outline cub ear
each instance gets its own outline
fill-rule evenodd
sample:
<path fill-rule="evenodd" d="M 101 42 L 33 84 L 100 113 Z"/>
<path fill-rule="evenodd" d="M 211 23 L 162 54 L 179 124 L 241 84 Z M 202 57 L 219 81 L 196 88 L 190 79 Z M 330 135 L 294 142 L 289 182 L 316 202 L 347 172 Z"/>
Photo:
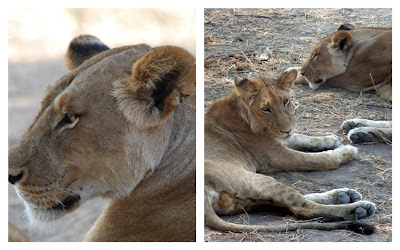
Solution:
<path fill-rule="evenodd" d="M 255 99 L 255 95 L 258 91 L 260 87 L 258 83 L 255 81 L 250 80 L 247 78 L 235 77 L 234 81 L 235 85 L 235 90 L 236 92 L 247 105 L 251 105 Z"/>
<path fill-rule="evenodd" d="M 337 31 L 342 30 L 353 30 L 356 28 L 351 24 L 346 23 L 341 25 L 340 25 L 337 30 Z"/>
<path fill-rule="evenodd" d="M 340 30 L 341 31 L 337 31 L 335 35 L 332 38 L 331 45 L 330 43 L 330 48 L 333 49 L 334 52 L 338 52 L 341 53 L 347 51 L 347 49 L 351 46 L 352 42 L 352 34 L 346 31 Z"/>
<path fill-rule="evenodd" d="M 182 48 L 171 46 L 164 46 L 155 48 L 151 50 L 134 64 L 132 68 L 132 76 L 119 82 L 114 83 L 114 90 L 113 94 L 117 101 L 120 109 L 124 114 L 128 120 L 140 127 L 146 128 L 158 126 L 171 115 L 178 106 L 186 97 L 190 95 L 195 86 L 196 78 L 196 69 L 195 58 L 188 52 Z"/>
<path fill-rule="evenodd" d="M 292 70 L 282 73 L 278 78 L 278 80 L 280 87 L 286 90 L 291 90 L 289 89 L 293 88 L 296 78 L 297 80 L 297 75 L 298 73 L 296 69 L 290 69 Z"/>
<path fill-rule="evenodd" d="M 90 35 L 81 35 L 74 38 L 69 44 L 66 55 L 66 65 L 67 69 L 71 70 L 76 68 L 82 64 L 86 60 L 103 51 L 109 50 L 109 47 L 104 44 L 101 40 L 94 36 Z"/>

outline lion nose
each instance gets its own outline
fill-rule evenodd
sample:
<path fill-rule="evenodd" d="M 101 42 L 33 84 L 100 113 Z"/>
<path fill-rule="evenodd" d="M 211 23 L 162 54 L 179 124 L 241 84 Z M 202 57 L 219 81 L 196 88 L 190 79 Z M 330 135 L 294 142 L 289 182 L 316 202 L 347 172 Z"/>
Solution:
<path fill-rule="evenodd" d="M 9 182 L 13 185 L 18 181 L 22 179 L 23 175 L 22 171 L 21 173 L 16 176 L 10 175 L 9 173 Z"/>

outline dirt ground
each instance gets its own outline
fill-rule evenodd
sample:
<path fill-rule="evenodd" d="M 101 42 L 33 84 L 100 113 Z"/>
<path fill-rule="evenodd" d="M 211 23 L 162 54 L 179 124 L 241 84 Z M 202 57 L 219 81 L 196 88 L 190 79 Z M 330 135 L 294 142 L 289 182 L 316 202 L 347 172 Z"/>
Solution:
<path fill-rule="evenodd" d="M 205 77 L 205 111 L 213 100 L 228 93 L 233 87 L 233 77 L 238 76 L 248 76 L 264 74 L 275 78 L 288 67 L 299 66 L 304 62 L 312 48 L 322 37 L 334 31 L 343 23 L 351 23 L 357 27 L 372 26 L 370 27 L 391 26 L 392 20 L 392 9 L 206 9 L 204 17 Z M 303 230 L 281 233 L 222 233 L 205 225 L 205 241 L 352 241 L 376 241 L 383 242 L 392 241 L 392 146 L 388 144 L 370 144 L 368 145 L 356 145 L 359 151 L 357 159 L 342 165 L 337 169 L 330 171 L 277 173 L 271 175 L 276 179 L 297 189 L 302 193 L 322 192 L 341 187 L 355 188 L 362 193 L 365 199 L 374 202 L 377 206 L 376 215 L 362 221 L 375 225 L 376 233 L 370 236 L 364 236 L 343 230 L 331 231 Z M 308 86 L 296 85 L 294 89 L 297 123 L 297 128 L 300 133 L 311 135 L 324 135 L 332 133 L 340 137 L 344 144 L 350 143 L 340 129 L 341 121 L 351 118 L 365 118 L 379 120 L 392 120 L 392 104 L 380 99 L 373 93 L 353 93 L 338 89 L 323 87 L 313 92 Z M 290 213 L 276 209 L 254 213 L 223 217 L 228 221 L 246 224 L 278 224 L 298 221 Z"/>

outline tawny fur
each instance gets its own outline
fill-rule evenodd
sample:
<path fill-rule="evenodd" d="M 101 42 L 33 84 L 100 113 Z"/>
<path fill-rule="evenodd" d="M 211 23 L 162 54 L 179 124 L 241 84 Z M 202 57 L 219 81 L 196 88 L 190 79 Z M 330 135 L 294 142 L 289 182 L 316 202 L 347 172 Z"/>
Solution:
<path fill-rule="evenodd" d="M 10 223 L 8 223 L 8 242 L 26 242 L 30 241 L 29 237 L 27 235 L 14 225 Z"/>
<path fill-rule="evenodd" d="M 276 226 L 262 225 L 242 225 L 226 222 L 217 215 L 228 215 L 240 213 L 250 210 L 255 206 L 262 204 L 270 204 L 288 208 L 296 217 L 307 219 L 319 217 L 329 220 L 355 219 L 371 215 L 375 211 L 375 206 L 372 202 L 361 201 L 361 196 L 358 192 L 347 189 L 336 189 L 323 194 L 302 195 L 293 188 L 280 183 L 264 174 L 276 171 L 292 171 L 325 170 L 335 169 L 341 164 L 355 158 L 358 150 L 354 147 L 340 145 L 339 139 L 334 135 L 318 137 L 307 136 L 295 133 L 294 105 L 290 102 L 291 90 L 298 71 L 292 70 L 283 74 L 277 79 L 262 77 L 257 77 L 246 79 L 235 78 L 235 89 L 228 95 L 214 102 L 209 108 L 205 116 L 205 219 L 210 226 L 223 231 L 279 231 L 294 230 L 300 228 L 311 228 L 329 230 L 340 228 L 347 228 L 347 223 L 301 223 Z M 321 151 L 316 153 L 307 153 L 302 151 Z M 356 211 L 365 211 L 365 215 Z M 338 198 L 344 195 L 346 199 Z M 338 203 L 349 203 L 342 205 Z"/>
<path fill-rule="evenodd" d="M 352 91 L 376 91 L 379 96 L 386 100 L 392 100 L 392 28 L 359 28 L 355 29 L 353 25 L 349 24 L 342 24 L 336 32 L 330 34 L 321 40 L 313 49 L 310 56 L 306 61 L 299 71 L 297 82 L 308 84 L 314 89 L 318 88 L 321 84 L 328 86 L 346 89 Z"/>
<path fill-rule="evenodd" d="M 86 241 L 195 241 L 195 58 L 183 49 L 171 46 L 152 48 L 143 44 L 108 50 L 73 63 L 72 71 L 47 89 L 40 111 L 17 145 L 9 150 L 9 179 L 14 180 L 20 173 L 23 177 L 15 183 L 16 190 L 23 200 L 31 221 L 52 221 L 74 210 L 87 200 L 97 196 L 110 198 L 111 202 L 88 234 Z M 174 78 L 166 77 L 172 70 Z M 148 70 L 155 64 L 157 70 Z M 92 43 L 80 45 L 92 47 Z M 70 60 L 77 59 L 76 53 Z M 94 47 L 103 47 L 99 44 Z"/>

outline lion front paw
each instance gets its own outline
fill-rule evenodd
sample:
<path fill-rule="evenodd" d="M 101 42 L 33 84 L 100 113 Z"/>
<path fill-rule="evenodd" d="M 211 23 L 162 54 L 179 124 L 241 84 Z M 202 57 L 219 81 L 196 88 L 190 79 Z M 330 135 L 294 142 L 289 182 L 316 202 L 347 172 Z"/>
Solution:
<path fill-rule="evenodd" d="M 315 140 L 313 147 L 310 149 L 314 152 L 320 152 L 328 150 L 332 150 L 338 148 L 341 144 L 339 137 L 338 137 L 335 135 L 327 135 L 329 136 L 324 136 L 317 139 L 319 140 Z"/>
<path fill-rule="evenodd" d="M 330 149 L 334 149 L 338 148 L 341 144 L 339 137 L 335 135 L 330 135 L 325 137 L 327 149 L 329 150 Z"/>
<path fill-rule="evenodd" d="M 362 120 L 358 119 L 347 119 L 349 120 L 345 120 L 342 124 L 341 127 L 344 134 L 348 134 L 349 131 L 355 128 L 360 127 L 365 127 L 366 125 L 360 122 Z"/>
<path fill-rule="evenodd" d="M 350 145 L 342 145 L 332 151 L 340 155 L 342 159 L 341 163 L 343 163 L 347 162 L 356 158 L 358 151 L 359 150 L 355 147 Z"/>
<path fill-rule="evenodd" d="M 361 143 L 382 142 L 392 142 L 392 136 L 391 121 L 376 121 L 365 119 L 361 119 L 355 118 L 357 119 L 349 119 L 344 121 L 341 126 L 343 131 L 347 136 L 349 140 L 353 143 Z"/>
<path fill-rule="evenodd" d="M 361 128 L 357 128 L 350 130 L 350 131 L 347 135 L 348 139 L 353 143 L 358 143 L 373 142 L 378 139 L 376 139 L 374 134 L 370 132 L 368 128 L 360 127 Z"/>

